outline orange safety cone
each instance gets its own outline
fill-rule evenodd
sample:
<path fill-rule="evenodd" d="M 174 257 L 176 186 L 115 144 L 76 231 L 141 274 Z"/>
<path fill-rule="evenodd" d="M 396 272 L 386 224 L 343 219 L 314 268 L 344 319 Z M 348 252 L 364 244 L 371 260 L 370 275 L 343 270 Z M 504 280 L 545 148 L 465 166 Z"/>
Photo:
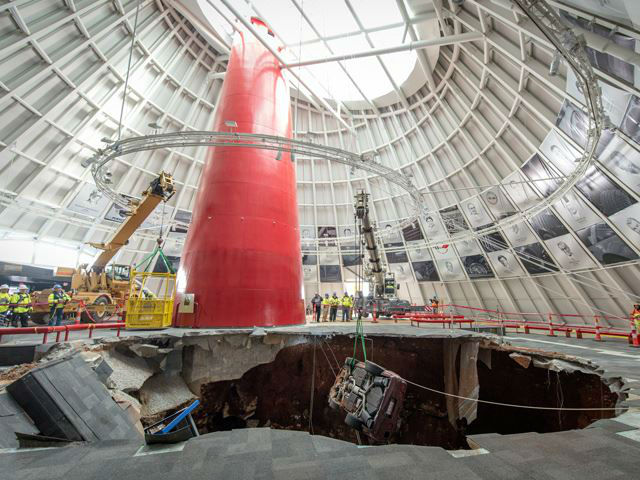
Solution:
<path fill-rule="evenodd" d="M 595 321 L 595 340 L 598 341 L 602 341 L 601 333 L 600 331 L 599 318 L 597 315 L 594 317 Z"/>
<path fill-rule="evenodd" d="M 556 336 L 554 331 L 553 328 L 552 319 L 552 315 L 550 312 L 548 315 L 549 330 L 547 335 L 550 336 L 554 337 Z"/>

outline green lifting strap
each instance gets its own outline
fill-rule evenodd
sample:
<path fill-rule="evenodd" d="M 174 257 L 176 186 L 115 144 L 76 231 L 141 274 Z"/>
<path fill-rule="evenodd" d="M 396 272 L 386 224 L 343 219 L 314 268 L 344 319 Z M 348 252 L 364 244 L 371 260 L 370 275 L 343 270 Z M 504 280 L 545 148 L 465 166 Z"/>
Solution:
<path fill-rule="evenodd" d="M 351 361 L 351 370 L 355 365 L 355 359 L 357 351 L 358 340 L 360 339 L 362 347 L 364 359 L 365 363 L 367 361 L 366 350 L 364 335 L 363 322 L 361 317 L 358 317 L 356 327 L 356 333 L 354 341 L 354 350 L 353 355 Z"/>
<path fill-rule="evenodd" d="M 148 271 L 151 265 L 154 258 L 158 255 L 162 261 L 167 271 L 172 274 L 175 274 L 175 271 L 169 262 L 167 258 L 160 247 L 156 246 L 152 252 L 144 258 L 139 264 L 135 265 L 135 269 L 139 271 Z M 142 265 L 142 269 L 138 268 Z"/>

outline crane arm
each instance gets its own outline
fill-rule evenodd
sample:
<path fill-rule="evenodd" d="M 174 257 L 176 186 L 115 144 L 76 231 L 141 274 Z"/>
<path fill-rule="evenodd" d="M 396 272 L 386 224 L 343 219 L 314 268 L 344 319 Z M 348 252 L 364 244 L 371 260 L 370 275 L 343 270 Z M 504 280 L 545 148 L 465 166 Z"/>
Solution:
<path fill-rule="evenodd" d="M 96 259 L 89 270 L 97 272 L 101 272 L 104 268 L 123 246 L 127 244 L 130 238 L 133 234 L 154 210 L 160 202 L 167 201 L 175 194 L 175 190 L 172 176 L 165 172 L 161 172 L 158 177 L 151 182 L 148 189 L 143 192 L 142 199 L 138 202 L 132 203 L 132 208 L 126 219 L 120 226 L 109 241 L 104 243 L 90 243 L 90 245 L 103 251 Z"/>
<path fill-rule="evenodd" d="M 358 192 L 355 197 L 355 209 L 356 217 L 361 220 L 363 238 L 364 236 L 365 246 L 368 253 L 370 265 L 370 270 L 373 276 L 375 287 L 374 291 L 378 297 L 384 294 L 385 284 L 385 270 L 383 267 L 374 232 L 373 226 L 369 217 L 368 194 L 364 192 Z"/>

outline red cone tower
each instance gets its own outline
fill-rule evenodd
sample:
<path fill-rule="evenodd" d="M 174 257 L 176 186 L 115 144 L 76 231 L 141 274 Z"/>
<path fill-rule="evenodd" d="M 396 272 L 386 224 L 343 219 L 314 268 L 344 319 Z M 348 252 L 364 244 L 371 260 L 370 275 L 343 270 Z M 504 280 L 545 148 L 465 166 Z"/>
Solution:
<path fill-rule="evenodd" d="M 296 193 L 295 166 L 289 153 L 241 147 L 212 147 L 201 175 L 191 223 L 178 272 L 176 326 L 195 328 L 269 326 L 300 324 L 305 322 L 302 289 L 301 253 Z M 229 124 L 236 123 L 235 132 L 276 135 L 291 138 L 292 133 L 289 89 L 275 57 L 248 32 L 236 33 L 214 120 L 213 131 L 229 131 Z M 192 293 L 195 301 L 192 313 L 185 313 L 189 308 L 180 307 L 180 300 Z M 269 30 L 259 19 L 251 19 L 258 31 L 266 36 Z"/>

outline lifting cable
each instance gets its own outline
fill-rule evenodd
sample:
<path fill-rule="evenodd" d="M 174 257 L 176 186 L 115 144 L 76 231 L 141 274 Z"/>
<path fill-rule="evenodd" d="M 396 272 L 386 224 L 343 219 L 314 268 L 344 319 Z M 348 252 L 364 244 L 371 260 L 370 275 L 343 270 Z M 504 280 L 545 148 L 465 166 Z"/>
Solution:
<path fill-rule="evenodd" d="M 403 379 L 408 383 L 419 388 L 435 393 L 450 397 L 473 402 L 493 405 L 514 408 L 538 410 L 557 411 L 612 411 L 627 410 L 632 408 L 628 406 L 612 407 L 578 407 L 574 408 L 568 407 L 549 407 L 526 405 L 513 404 L 483 400 L 461 396 L 445 392 L 424 386 L 406 379 Z"/>
<path fill-rule="evenodd" d="M 126 100 L 128 86 L 131 68 L 132 57 L 135 45 L 136 36 L 138 24 L 138 17 L 140 6 L 142 0 L 138 0 L 136 7 L 135 17 L 130 50 L 129 54 L 127 70 L 125 80 L 123 95 L 118 126 L 118 142 L 121 138 L 121 134 L 123 118 Z"/>
<path fill-rule="evenodd" d="M 353 369 L 355 365 L 355 361 L 358 345 L 358 340 L 360 340 L 363 352 L 363 356 L 365 361 L 367 360 L 365 340 L 364 339 L 364 331 L 362 315 L 360 313 L 357 317 L 356 328 L 353 353 L 351 361 L 351 369 Z M 358 218 L 357 214 L 354 212 L 354 219 L 357 226 L 358 234 L 357 236 L 360 247 L 360 252 L 362 252 L 362 220 Z M 363 255 L 360 255 L 360 260 L 359 264 L 362 270 L 363 268 Z M 361 293 L 363 305 L 364 307 L 363 287 Z M 358 278 L 356 274 L 356 283 Z M 362 288 L 363 284 L 361 284 Z"/>

